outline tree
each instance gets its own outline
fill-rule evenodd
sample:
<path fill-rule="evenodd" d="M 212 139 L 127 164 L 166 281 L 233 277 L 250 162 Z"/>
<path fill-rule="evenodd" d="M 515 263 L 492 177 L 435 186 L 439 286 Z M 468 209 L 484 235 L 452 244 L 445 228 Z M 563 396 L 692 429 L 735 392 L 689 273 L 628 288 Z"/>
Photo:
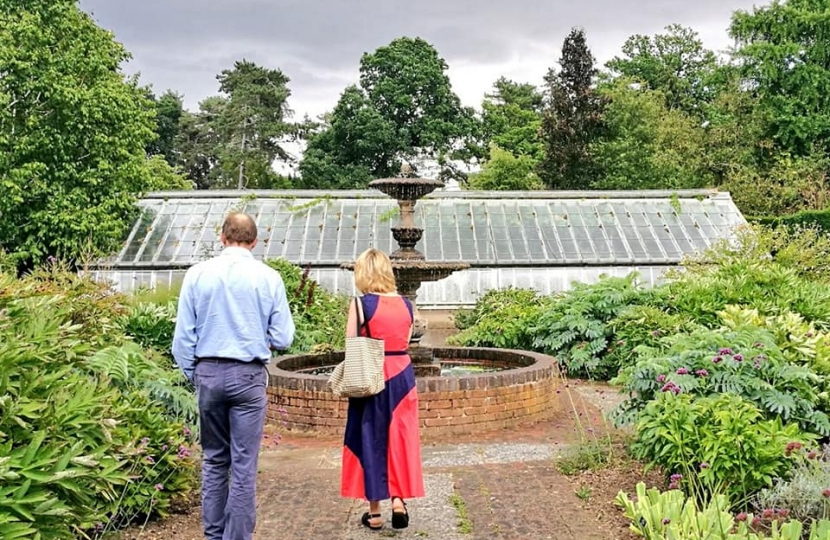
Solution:
<path fill-rule="evenodd" d="M 346 89 L 330 117 L 328 126 L 310 138 L 308 148 L 300 167 L 306 187 L 364 187 L 367 180 L 395 174 L 404 160 L 417 170 L 425 160 L 437 160 L 444 168 L 444 174 L 450 174 L 452 167 L 450 161 L 469 149 L 469 139 L 475 128 L 472 110 L 462 107 L 459 99 L 452 90 L 446 71 L 447 65 L 430 44 L 419 38 L 399 38 L 372 53 L 364 54 L 360 62 L 360 84 Z"/>
<path fill-rule="evenodd" d="M 216 130 L 221 139 L 219 154 L 223 170 L 223 184 L 234 185 L 229 180 L 235 176 L 237 188 L 260 187 L 273 181 L 272 163 L 278 158 L 286 159 L 287 155 L 279 145 L 279 139 L 290 133 L 292 128 L 286 120 L 292 114 L 287 104 L 290 92 L 287 86 L 290 79 L 277 69 L 268 69 L 245 60 L 235 62 L 233 69 L 223 71 L 217 77 L 220 83 L 220 89 L 228 98 L 217 119 Z"/>
<path fill-rule="evenodd" d="M 126 80 L 118 66 L 129 57 L 124 48 L 77 6 L 75 0 L 5 0 L 0 8 L 0 196 L 0 249 L 11 253 L 22 270 L 50 256 L 77 260 L 83 252 L 104 253 L 118 247 L 131 222 L 137 195 L 147 188 L 149 180 L 145 149 L 154 136 L 152 104 L 133 80 Z"/>
<path fill-rule="evenodd" d="M 703 117 L 705 105 L 713 100 L 718 88 L 713 83 L 713 77 L 718 65 L 716 55 L 710 50 L 706 49 L 694 30 L 676 24 L 665 27 L 666 33 L 653 36 L 633 35 L 623 45 L 622 51 L 625 56 L 618 56 L 606 63 L 612 77 L 620 77 L 637 80 L 647 85 L 650 89 L 660 91 L 664 95 L 667 108 L 679 110 L 691 115 Z"/>
<path fill-rule="evenodd" d="M 531 84 L 514 82 L 501 76 L 494 84 L 494 93 L 486 94 L 482 106 L 482 121 L 485 144 L 494 144 L 516 156 L 526 155 L 537 161 L 541 160 L 543 151 L 539 135 L 544 99 L 541 93 Z"/>
<path fill-rule="evenodd" d="M 604 175 L 593 182 L 593 187 L 600 189 L 678 189 L 702 187 L 713 184 L 706 149 L 706 134 L 699 121 L 683 112 L 667 108 L 665 96 L 660 92 L 639 86 L 632 81 L 621 78 L 601 90 L 607 100 L 604 116 L 605 130 L 603 138 L 592 145 L 592 153 Z"/>
<path fill-rule="evenodd" d="M 525 154 L 515 155 L 494 145 L 490 149 L 490 156 L 480 172 L 470 176 L 469 184 L 472 189 L 483 190 L 516 190 L 521 191 L 539 189 L 543 190 L 544 186 L 534 171 L 538 163 L 532 156 Z"/>
<path fill-rule="evenodd" d="M 540 165 L 539 175 L 547 186 L 556 189 L 587 189 L 596 177 L 597 172 L 590 153 L 591 144 L 601 136 L 603 99 L 594 89 L 593 82 L 597 72 L 594 59 L 587 45 L 584 30 L 574 28 L 564 41 L 559 72 L 551 68 L 545 78 L 547 102 L 541 125 L 541 136 L 544 149 L 544 158 Z"/>
<path fill-rule="evenodd" d="M 148 158 L 147 163 L 150 179 L 147 187 L 148 191 L 183 190 L 189 190 L 193 188 L 193 182 L 188 179 L 181 171 L 172 166 L 160 155 L 155 155 Z"/>
<path fill-rule="evenodd" d="M 302 185 L 307 188 L 340 189 L 363 187 L 374 177 L 393 176 L 400 170 L 401 164 L 398 157 L 401 147 L 396 128 L 392 122 L 382 117 L 369 101 L 363 90 L 355 85 L 346 88 L 323 129 L 311 136 L 300 167 L 303 180 Z"/>
<path fill-rule="evenodd" d="M 830 49 L 827 45 L 830 34 L 830 13 L 825 0 L 790 0 L 785 3 L 776 0 L 770 5 L 750 12 L 738 11 L 733 16 L 729 34 L 736 40 L 735 56 L 745 78 L 745 85 L 757 96 L 759 106 L 768 118 L 766 133 L 774 142 L 776 148 L 797 157 L 815 154 L 822 160 L 830 150 Z"/>
<path fill-rule="evenodd" d="M 156 119 L 156 138 L 147 146 L 147 153 L 152 156 L 157 155 L 163 156 L 166 162 L 172 166 L 176 164 L 178 160 L 175 143 L 179 130 L 179 124 L 184 112 L 182 97 L 172 91 L 168 90 L 157 99 L 151 93 L 150 96 L 154 104 Z"/>
<path fill-rule="evenodd" d="M 222 170 L 219 163 L 220 145 L 220 135 L 217 129 L 219 118 L 227 102 L 225 98 L 214 96 L 206 99 L 199 103 L 199 110 L 195 113 L 185 111 L 180 119 L 177 137 L 175 143 L 178 153 L 178 160 L 177 165 L 183 169 L 187 177 L 196 185 L 197 189 L 209 189 L 219 182 Z"/>

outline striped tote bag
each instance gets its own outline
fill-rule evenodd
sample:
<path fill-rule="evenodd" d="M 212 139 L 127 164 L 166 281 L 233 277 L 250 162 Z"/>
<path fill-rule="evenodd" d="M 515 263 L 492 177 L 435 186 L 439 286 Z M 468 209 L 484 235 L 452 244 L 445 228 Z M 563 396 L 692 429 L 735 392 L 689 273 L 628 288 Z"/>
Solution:
<path fill-rule="evenodd" d="M 356 398 L 366 397 L 380 393 L 385 387 L 383 367 L 385 358 L 384 347 L 384 341 L 372 338 L 366 325 L 367 337 L 360 336 L 360 328 L 364 325 L 363 320 L 362 302 L 355 298 L 355 303 L 357 315 L 357 337 L 346 338 L 344 360 L 337 365 L 328 380 L 328 386 L 334 394 L 340 397 Z"/>

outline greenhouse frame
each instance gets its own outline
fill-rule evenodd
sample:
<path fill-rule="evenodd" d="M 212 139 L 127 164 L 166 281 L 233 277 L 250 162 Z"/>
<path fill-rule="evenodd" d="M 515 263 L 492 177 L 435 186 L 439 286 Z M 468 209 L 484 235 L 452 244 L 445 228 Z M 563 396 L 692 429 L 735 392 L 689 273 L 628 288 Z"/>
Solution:
<path fill-rule="evenodd" d="M 425 230 L 417 247 L 428 261 L 461 261 L 471 266 L 441 281 L 422 284 L 418 297 L 419 307 L 448 309 L 473 304 L 480 295 L 492 288 L 531 287 L 543 293 L 566 290 L 574 281 L 595 282 L 600 275 L 623 276 L 637 270 L 646 284 L 660 283 L 666 270 L 679 267 L 685 257 L 702 251 L 723 240 L 730 240 L 746 222 L 728 193 L 705 190 L 575 192 L 555 191 L 517 192 L 437 191 L 416 204 L 416 224 Z M 121 251 L 112 257 L 98 262 L 90 269 L 95 278 L 111 281 L 116 289 L 124 291 L 177 283 L 189 267 L 220 252 L 219 232 L 223 219 L 230 211 L 243 211 L 255 217 L 260 235 L 253 254 L 259 258 L 281 258 L 310 269 L 311 276 L 330 291 L 354 294 L 352 272 L 339 268 L 370 246 L 390 252 L 398 248 L 389 229 L 397 223 L 397 202 L 374 190 L 348 191 L 200 191 L 151 193 L 139 201 L 140 212 Z"/>

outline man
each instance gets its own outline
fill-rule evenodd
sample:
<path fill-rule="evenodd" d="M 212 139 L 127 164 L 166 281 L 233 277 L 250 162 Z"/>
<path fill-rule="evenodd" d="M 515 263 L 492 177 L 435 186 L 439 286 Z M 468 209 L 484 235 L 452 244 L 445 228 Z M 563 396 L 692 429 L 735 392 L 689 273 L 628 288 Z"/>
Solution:
<path fill-rule="evenodd" d="M 197 264 L 188 270 L 182 283 L 172 350 L 175 360 L 186 376 L 196 386 L 200 418 L 200 438 L 204 456 L 202 467 L 202 515 L 206 540 L 251 540 L 256 520 L 256 474 L 267 403 L 266 390 L 268 375 L 266 366 L 272 350 L 286 350 L 293 342 L 295 327 L 289 309 L 284 285 L 279 273 L 253 257 L 252 250 L 257 242 L 257 226 L 249 215 L 233 212 L 224 222 L 220 239 L 225 248 L 219 256 Z"/>

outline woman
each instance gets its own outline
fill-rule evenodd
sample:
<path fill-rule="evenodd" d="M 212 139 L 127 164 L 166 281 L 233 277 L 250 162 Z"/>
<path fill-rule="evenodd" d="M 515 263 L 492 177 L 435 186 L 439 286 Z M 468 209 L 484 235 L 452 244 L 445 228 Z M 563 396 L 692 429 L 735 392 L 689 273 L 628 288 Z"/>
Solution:
<path fill-rule="evenodd" d="M 374 530 L 382 529 L 384 523 L 380 510 L 380 501 L 392 498 L 392 528 L 406 528 L 410 520 L 404 499 L 424 496 L 419 434 L 418 399 L 414 373 L 408 352 L 413 320 L 413 306 L 407 299 L 398 295 L 390 259 L 381 251 L 370 249 L 358 256 L 354 269 L 356 287 L 363 295 L 358 302 L 352 302 L 348 316 L 346 337 L 355 337 L 360 320 L 360 335 L 383 340 L 386 353 L 384 364 L 385 390 L 371 397 L 349 399 L 343 456 L 341 491 L 343 497 L 368 499 L 369 509 L 362 517 L 362 525 Z"/>

